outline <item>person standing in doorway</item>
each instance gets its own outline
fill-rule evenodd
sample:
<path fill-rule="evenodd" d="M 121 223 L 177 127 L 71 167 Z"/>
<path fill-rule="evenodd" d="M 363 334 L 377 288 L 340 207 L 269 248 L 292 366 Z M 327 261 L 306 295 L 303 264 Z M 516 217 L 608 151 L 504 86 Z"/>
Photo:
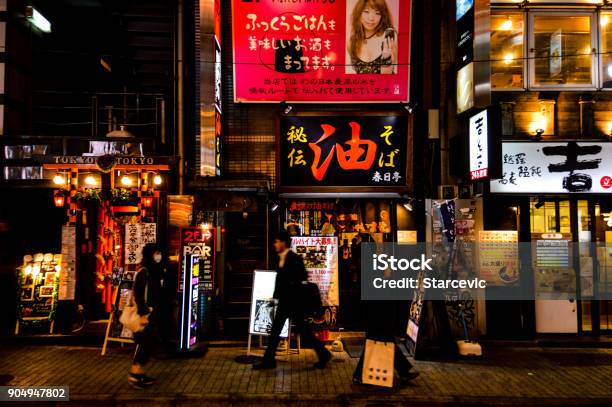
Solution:
<path fill-rule="evenodd" d="M 143 330 L 134 334 L 134 339 L 137 345 L 128 377 L 128 384 L 139 389 L 153 384 L 156 380 L 145 373 L 145 366 L 149 361 L 152 353 L 159 344 L 159 317 L 164 314 L 161 308 L 163 302 L 162 293 L 162 282 L 163 272 L 162 261 L 163 257 L 160 248 L 155 244 L 149 243 L 143 248 L 141 266 L 135 277 L 133 292 L 134 301 L 137 307 L 137 312 L 141 319 L 141 324 L 145 326 Z"/>
<path fill-rule="evenodd" d="M 281 231 L 277 236 L 274 243 L 274 247 L 279 257 L 274 297 L 277 303 L 277 307 L 272 325 L 268 344 L 262 362 L 253 366 L 254 370 L 272 369 L 276 367 L 275 355 L 280 339 L 281 333 L 287 319 L 290 318 L 304 342 L 311 342 L 319 360 L 314 367 L 323 369 L 332 357 L 331 353 L 325 348 L 323 343 L 315 337 L 310 326 L 305 321 L 305 311 L 299 301 L 301 285 L 307 282 L 307 274 L 302 257 L 290 250 L 291 238 L 287 232 Z"/>

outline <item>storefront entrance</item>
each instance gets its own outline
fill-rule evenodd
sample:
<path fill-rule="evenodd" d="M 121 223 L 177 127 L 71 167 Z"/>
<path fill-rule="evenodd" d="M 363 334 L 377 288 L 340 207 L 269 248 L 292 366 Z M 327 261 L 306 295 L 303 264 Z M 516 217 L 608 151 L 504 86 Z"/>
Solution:
<path fill-rule="evenodd" d="M 612 301 L 605 300 L 612 295 L 612 211 L 612 202 L 605 198 L 583 199 L 539 198 L 533 197 L 530 201 L 530 227 L 533 241 L 537 236 L 544 234 L 554 234 L 562 239 L 567 239 L 575 243 L 572 248 L 574 257 L 581 259 L 573 264 L 571 273 L 558 279 L 554 284 L 565 285 L 568 290 L 576 292 L 581 299 L 577 301 L 536 299 L 536 333 L 563 333 L 608 334 L 612 332 Z M 545 289 L 545 284 L 535 284 L 536 298 L 542 298 L 542 293 Z"/>

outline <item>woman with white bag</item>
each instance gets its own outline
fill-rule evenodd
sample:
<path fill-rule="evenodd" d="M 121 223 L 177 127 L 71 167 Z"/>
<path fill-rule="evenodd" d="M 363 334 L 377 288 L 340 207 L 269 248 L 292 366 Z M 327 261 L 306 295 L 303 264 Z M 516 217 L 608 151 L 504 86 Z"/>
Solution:
<path fill-rule="evenodd" d="M 134 330 L 134 339 L 137 345 L 133 360 L 128 377 L 128 383 L 134 387 L 140 389 L 151 385 L 155 382 L 154 378 L 147 376 L 144 369 L 159 341 L 158 330 L 158 317 L 161 313 L 162 295 L 162 282 L 163 272 L 161 264 L 162 258 L 162 252 L 157 244 L 147 244 L 143 249 L 142 255 L 141 268 L 136 274 L 132 294 L 139 322 Z"/>

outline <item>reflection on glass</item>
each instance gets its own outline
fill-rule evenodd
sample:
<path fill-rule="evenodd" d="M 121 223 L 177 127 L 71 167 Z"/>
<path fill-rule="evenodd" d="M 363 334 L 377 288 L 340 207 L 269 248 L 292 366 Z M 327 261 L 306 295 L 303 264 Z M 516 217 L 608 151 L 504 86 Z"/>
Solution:
<path fill-rule="evenodd" d="M 524 65 L 523 52 L 524 43 L 523 38 L 524 33 L 523 14 L 519 13 L 503 13 L 497 14 L 493 13 L 491 17 L 491 76 L 493 89 L 502 89 L 523 88 L 523 69 Z"/>
<path fill-rule="evenodd" d="M 535 15 L 534 20 L 534 47 L 535 85 L 592 85 L 592 69 L 593 55 L 591 51 L 594 47 L 591 42 L 591 16 L 575 16 Z"/>
<path fill-rule="evenodd" d="M 602 13 L 600 19 L 601 45 L 601 50 L 602 56 L 601 60 L 602 66 L 602 79 L 603 87 L 608 88 L 612 88 L 612 13 Z"/>

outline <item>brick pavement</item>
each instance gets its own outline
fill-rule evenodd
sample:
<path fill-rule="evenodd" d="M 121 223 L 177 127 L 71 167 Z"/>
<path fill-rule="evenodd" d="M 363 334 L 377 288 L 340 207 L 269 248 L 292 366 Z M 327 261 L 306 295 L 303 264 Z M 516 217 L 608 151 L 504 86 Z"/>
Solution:
<path fill-rule="evenodd" d="M 160 379 L 159 385 L 145 390 L 135 390 L 126 384 L 126 374 L 130 361 L 131 351 L 114 346 L 104 358 L 96 347 L 4 346 L 0 350 L 0 374 L 15 375 L 11 385 L 29 386 L 44 385 L 69 385 L 72 403 L 76 405 L 143 405 L 184 406 L 242 405 L 262 407 L 276 405 L 359 405 L 363 406 L 456 405 L 532 405 L 542 406 L 593 405 L 612 406 L 612 349 L 553 349 L 496 347 L 485 349 L 485 358 L 480 360 L 462 360 L 454 362 L 414 362 L 421 375 L 408 386 L 398 390 L 375 389 L 352 385 L 351 378 L 357 359 L 352 359 L 345 353 L 336 353 L 327 370 L 315 370 L 310 367 L 316 358 L 310 349 L 279 362 L 276 371 L 253 372 L 250 366 L 237 363 L 233 359 L 246 351 L 242 347 L 211 348 L 204 358 L 154 360 L 151 364 L 150 374 Z"/>

